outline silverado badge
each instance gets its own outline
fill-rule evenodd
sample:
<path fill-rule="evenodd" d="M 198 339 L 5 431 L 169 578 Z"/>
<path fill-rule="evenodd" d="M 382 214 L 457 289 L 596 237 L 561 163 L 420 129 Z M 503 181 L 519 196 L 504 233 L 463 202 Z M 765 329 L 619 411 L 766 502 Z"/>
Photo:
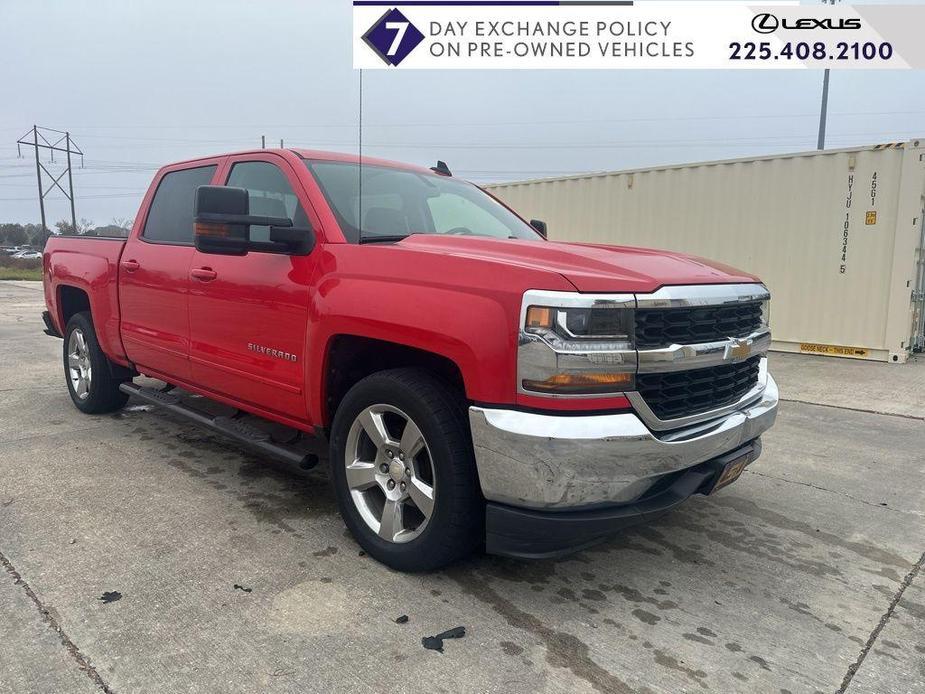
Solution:
<path fill-rule="evenodd" d="M 280 350 L 274 349 L 261 345 L 249 342 L 247 345 L 248 350 L 261 354 L 265 354 L 269 356 L 287 361 L 293 362 L 297 362 L 297 355 Z"/>

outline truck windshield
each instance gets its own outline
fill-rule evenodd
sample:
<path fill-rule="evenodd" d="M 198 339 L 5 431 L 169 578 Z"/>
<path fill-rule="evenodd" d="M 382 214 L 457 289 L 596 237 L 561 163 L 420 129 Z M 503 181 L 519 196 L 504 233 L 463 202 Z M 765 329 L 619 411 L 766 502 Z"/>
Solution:
<path fill-rule="evenodd" d="M 447 177 L 367 164 L 360 166 L 356 163 L 315 160 L 305 160 L 306 165 L 315 178 L 334 213 L 347 240 L 353 243 L 399 240 L 413 234 L 436 234 L 541 240 L 539 234 L 505 207 L 474 185 Z"/>

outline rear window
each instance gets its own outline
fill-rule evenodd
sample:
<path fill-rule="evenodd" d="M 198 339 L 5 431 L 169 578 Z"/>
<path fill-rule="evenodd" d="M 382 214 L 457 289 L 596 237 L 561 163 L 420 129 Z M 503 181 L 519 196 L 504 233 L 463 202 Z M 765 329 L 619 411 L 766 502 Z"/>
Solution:
<path fill-rule="evenodd" d="M 216 170 L 216 165 L 212 165 L 171 172 L 165 175 L 159 184 L 150 208 L 142 235 L 144 239 L 153 242 L 177 244 L 193 244 L 193 224 L 196 189 L 202 185 L 209 185 Z"/>

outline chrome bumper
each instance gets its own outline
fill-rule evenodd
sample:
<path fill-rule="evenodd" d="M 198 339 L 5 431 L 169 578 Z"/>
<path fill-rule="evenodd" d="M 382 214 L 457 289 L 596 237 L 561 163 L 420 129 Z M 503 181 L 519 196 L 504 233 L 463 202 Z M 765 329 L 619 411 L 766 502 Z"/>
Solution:
<path fill-rule="evenodd" d="M 585 416 L 540 414 L 473 406 L 468 409 L 478 471 L 483 494 L 488 501 L 535 509 L 568 509 L 634 501 L 662 476 L 688 468 L 721 455 L 755 439 L 772 426 L 776 417 L 779 397 L 777 385 L 768 373 L 761 394 L 749 394 L 739 406 L 724 409 L 718 417 L 667 431 L 651 430 L 636 413 Z"/>

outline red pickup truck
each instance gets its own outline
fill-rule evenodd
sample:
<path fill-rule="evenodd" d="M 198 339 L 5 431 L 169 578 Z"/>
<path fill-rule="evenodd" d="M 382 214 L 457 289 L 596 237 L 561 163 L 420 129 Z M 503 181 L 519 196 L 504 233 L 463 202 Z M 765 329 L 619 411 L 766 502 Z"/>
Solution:
<path fill-rule="evenodd" d="M 478 548 L 507 556 L 550 557 L 599 541 L 625 525 L 654 518 L 696 493 L 710 493 L 734 480 L 760 453 L 760 436 L 775 421 L 779 392 L 767 369 L 769 293 L 756 277 L 709 261 L 664 251 L 547 241 L 543 222 L 524 220 L 481 188 L 453 177 L 442 161 L 434 169 L 317 151 L 259 150 L 181 162 L 160 169 L 146 193 L 128 240 L 52 236 L 44 250 L 45 332 L 62 338 L 65 382 L 76 407 L 91 414 L 116 410 L 131 396 L 180 414 L 263 452 L 308 469 L 325 458 L 345 523 L 368 554 L 401 571 L 442 566 Z M 133 382 L 140 374 L 157 381 Z"/>

